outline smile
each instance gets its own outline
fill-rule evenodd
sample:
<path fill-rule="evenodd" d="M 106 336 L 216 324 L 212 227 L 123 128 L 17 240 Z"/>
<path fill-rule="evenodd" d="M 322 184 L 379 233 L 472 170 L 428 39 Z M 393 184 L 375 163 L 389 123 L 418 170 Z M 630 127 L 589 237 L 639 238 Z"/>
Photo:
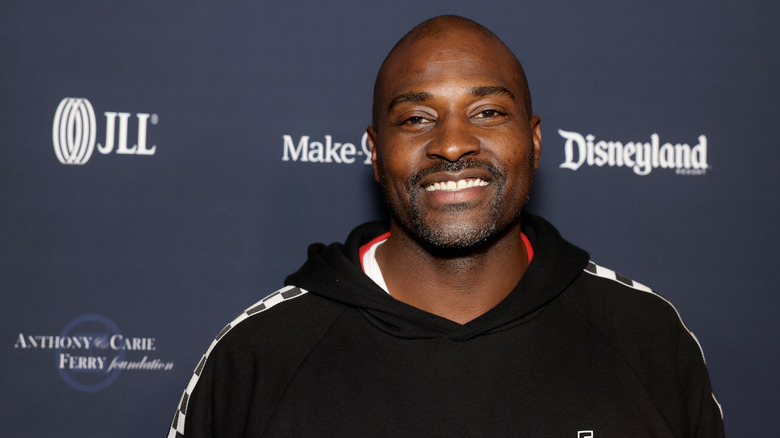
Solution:
<path fill-rule="evenodd" d="M 468 178 L 455 181 L 446 181 L 431 183 L 423 188 L 427 191 L 450 191 L 450 192 L 462 190 L 474 187 L 486 186 L 490 183 L 480 178 Z"/>

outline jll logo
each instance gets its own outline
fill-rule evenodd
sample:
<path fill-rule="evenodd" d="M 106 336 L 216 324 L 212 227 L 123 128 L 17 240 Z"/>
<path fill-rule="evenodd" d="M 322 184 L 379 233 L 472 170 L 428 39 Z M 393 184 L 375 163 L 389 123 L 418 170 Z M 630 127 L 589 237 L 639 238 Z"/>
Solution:
<path fill-rule="evenodd" d="M 94 110 L 90 102 L 85 98 L 64 98 L 59 104 L 54 117 L 52 132 L 53 145 L 56 156 L 62 164 L 77 165 L 83 165 L 89 160 L 95 148 L 96 126 L 96 120 Z M 137 113 L 137 143 L 128 148 L 128 123 L 131 113 L 123 112 L 104 112 L 106 119 L 106 141 L 104 146 L 97 142 L 97 150 L 102 154 L 109 154 L 114 150 L 115 144 L 116 120 L 119 119 L 116 147 L 116 154 L 139 155 L 154 155 L 156 150 L 156 144 L 147 149 L 147 125 L 149 121 L 154 125 L 159 121 L 157 114 Z"/>

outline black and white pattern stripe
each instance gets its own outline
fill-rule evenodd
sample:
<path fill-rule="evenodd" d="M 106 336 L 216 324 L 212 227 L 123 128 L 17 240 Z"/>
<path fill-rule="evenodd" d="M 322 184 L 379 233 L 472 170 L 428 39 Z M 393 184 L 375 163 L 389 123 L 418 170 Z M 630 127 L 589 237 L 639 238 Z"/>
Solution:
<path fill-rule="evenodd" d="M 169 433 L 168 438 L 184 438 L 184 427 L 187 410 L 188 401 L 196 385 L 206 363 L 208 357 L 220 340 L 233 328 L 246 319 L 262 312 L 280 303 L 307 294 L 306 290 L 293 286 L 287 286 L 271 294 L 246 310 L 221 330 L 199 362 L 182 396 L 181 401 L 173 420 Z"/>
<path fill-rule="evenodd" d="M 650 293 L 654 293 L 650 288 L 640 283 L 634 281 L 612 270 L 598 265 L 591 261 L 590 260 L 585 268 L 585 271 L 596 276 L 612 280 L 632 288 Z"/>

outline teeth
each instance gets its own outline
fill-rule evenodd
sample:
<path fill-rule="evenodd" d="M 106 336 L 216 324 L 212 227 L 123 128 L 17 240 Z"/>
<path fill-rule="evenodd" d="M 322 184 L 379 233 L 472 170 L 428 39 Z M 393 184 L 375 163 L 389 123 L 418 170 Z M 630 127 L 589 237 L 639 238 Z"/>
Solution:
<path fill-rule="evenodd" d="M 442 190 L 443 191 L 456 191 L 478 186 L 484 186 L 488 185 L 488 182 L 479 178 L 468 178 L 455 181 L 448 181 L 436 182 L 425 187 L 426 191 Z"/>

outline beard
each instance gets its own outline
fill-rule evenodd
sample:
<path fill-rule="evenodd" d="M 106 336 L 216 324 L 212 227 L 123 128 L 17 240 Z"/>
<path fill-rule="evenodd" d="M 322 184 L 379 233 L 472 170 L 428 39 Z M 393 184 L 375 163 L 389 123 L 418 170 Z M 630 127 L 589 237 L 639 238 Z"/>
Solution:
<path fill-rule="evenodd" d="M 456 162 L 439 162 L 418 171 L 411 175 L 403 185 L 409 204 L 408 210 L 392 201 L 384 174 L 381 179 L 382 188 L 391 217 L 412 237 L 429 252 L 443 256 L 461 256 L 472 252 L 494 241 L 519 220 L 522 211 L 527 203 L 533 181 L 533 168 L 534 158 L 531 152 L 528 168 L 521 175 L 526 182 L 522 199 L 516 211 L 508 212 L 504 211 L 512 202 L 506 199 L 506 194 L 508 179 L 506 170 L 491 163 L 469 158 L 464 158 Z M 427 175 L 437 172 L 455 172 L 477 168 L 487 170 L 493 176 L 490 184 L 495 193 L 488 209 L 487 218 L 478 222 L 454 220 L 443 223 L 431 223 L 424 218 L 423 205 L 419 198 L 421 194 L 419 183 Z M 456 204 L 443 207 L 444 211 L 455 214 L 460 211 L 465 211 L 476 207 L 466 204 Z"/>

